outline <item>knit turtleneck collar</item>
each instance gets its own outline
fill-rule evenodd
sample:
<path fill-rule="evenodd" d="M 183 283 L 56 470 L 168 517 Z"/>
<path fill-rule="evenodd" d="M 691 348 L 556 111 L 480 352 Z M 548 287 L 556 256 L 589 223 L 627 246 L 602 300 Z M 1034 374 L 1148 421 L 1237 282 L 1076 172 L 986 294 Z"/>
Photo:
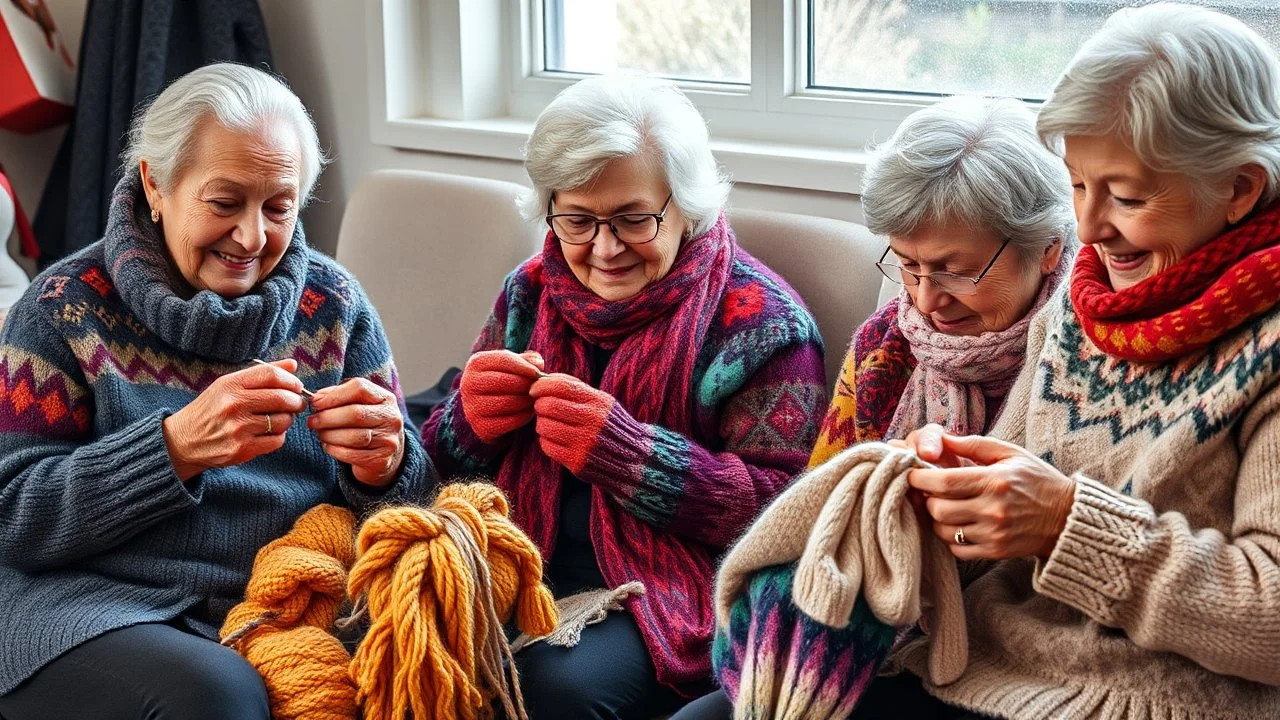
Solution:
<path fill-rule="evenodd" d="M 206 289 L 187 297 L 179 293 L 186 284 L 168 259 L 159 227 L 151 222 L 137 173 L 127 173 L 114 190 L 104 244 L 107 269 L 124 303 L 155 334 L 175 348 L 213 360 L 237 364 L 266 354 L 268 349 L 284 341 L 291 329 L 305 284 L 309 259 L 301 222 L 297 224 L 289 246 L 272 273 L 248 294 L 235 298 L 226 298 Z"/>

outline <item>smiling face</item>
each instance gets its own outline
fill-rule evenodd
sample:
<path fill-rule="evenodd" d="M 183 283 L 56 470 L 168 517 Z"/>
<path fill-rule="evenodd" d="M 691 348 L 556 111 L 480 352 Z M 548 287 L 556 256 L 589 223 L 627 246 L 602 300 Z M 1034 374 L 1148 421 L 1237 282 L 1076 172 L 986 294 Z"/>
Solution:
<path fill-rule="evenodd" d="M 1028 263 L 1012 245 L 1000 252 L 1003 239 L 990 230 L 972 228 L 961 222 L 942 222 L 924 225 L 911 234 L 890 236 L 891 254 L 885 259 L 917 274 L 947 272 L 966 277 L 977 277 L 999 252 L 999 256 L 970 295 L 953 295 L 942 290 L 927 277 L 915 286 L 907 285 L 906 289 L 915 307 L 928 317 L 936 330 L 944 334 L 972 336 L 1006 329 L 1024 316 L 1034 303 L 1044 278 L 1056 268 L 1063 244 L 1057 242 L 1047 250 L 1037 263 Z"/>
<path fill-rule="evenodd" d="M 1074 189 L 1074 203 L 1080 241 L 1095 248 L 1104 263 L 1113 289 L 1121 291 L 1168 269 L 1223 232 L 1229 223 L 1238 221 L 1251 211 L 1266 183 L 1259 166 L 1241 167 L 1239 175 L 1211 189 L 1212 200 L 1206 204 L 1198 200 L 1192 180 L 1185 175 L 1158 171 L 1147 166 L 1125 143 L 1113 136 L 1069 136 L 1065 138 L 1065 159 Z"/>
<path fill-rule="evenodd" d="M 189 164 L 166 193 L 157 186 L 144 160 L 140 168 L 149 205 L 160 213 L 164 242 L 174 264 L 194 290 L 209 290 L 229 299 L 248 293 L 272 272 L 290 243 L 298 217 L 301 147 L 297 134 L 287 122 L 264 122 L 256 131 L 245 133 L 227 129 L 208 119 L 192 132 L 196 139 Z"/>
<path fill-rule="evenodd" d="M 656 237 L 648 243 L 627 245 L 617 239 L 607 224 L 601 224 L 594 240 L 581 246 L 559 242 L 568 266 L 582 284 L 603 299 L 613 301 L 632 297 L 667 274 L 677 258 L 687 223 L 674 201 L 668 207 Z M 670 193 L 659 164 L 644 157 L 622 157 L 609 162 L 592 182 L 578 189 L 555 191 L 553 199 L 553 213 L 582 213 L 602 219 L 625 213 L 660 213 Z"/>

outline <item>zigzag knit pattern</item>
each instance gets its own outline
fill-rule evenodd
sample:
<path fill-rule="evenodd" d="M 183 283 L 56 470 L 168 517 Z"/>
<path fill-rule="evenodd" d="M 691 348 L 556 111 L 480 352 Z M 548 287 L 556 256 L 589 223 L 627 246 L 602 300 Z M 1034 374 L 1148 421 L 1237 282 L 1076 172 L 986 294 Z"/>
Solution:
<path fill-rule="evenodd" d="M 0 606 L 7 608 L 0 623 L 0 693 L 7 692 L 64 651 L 113 629 L 146 622 L 178 622 L 210 638 L 245 586 L 256 549 L 284 532 L 309 507 L 338 500 L 357 510 L 376 502 L 418 499 L 433 472 L 416 438 L 407 442 L 402 478 L 383 495 L 365 494 L 346 468 L 327 455 L 301 415 L 289 431 L 284 449 L 238 466 L 211 470 L 183 484 L 174 474 L 162 430 L 163 418 L 188 404 L 220 376 L 247 367 L 167 342 L 118 289 L 116 281 L 139 276 L 127 266 L 140 250 L 126 251 L 114 269 L 108 261 L 109 238 L 49 268 L 11 311 L 0 335 L 0 528 Z M 273 278 L 286 275 L 295 294 L 277 293 L 279 299 L 294 297 L 291 317 L 247 313 L 228 319 L 235 301 L 194 302 L 171 294 L 169 306 L 213 307 L 208 318 L 193 311 L 172 320 L 188 329 L 193 343 L 207 342 L 213 328 L 267 360 L 296 358 L 299 378 L 312 391 L 362 376 L 399 394 L 398 380 L 381 325 L 359 286 L 340 266 L 307 248 L 300 228 Z M 126 249 L 147 241 L 120 239 Z"/>
<path fill-rule="evenodd" d="M 612 588 L 638 579 L 649 592 L 625 602 L 636 618 L 661 682 L 694 693 L 710 680 L 710 647 L 713 629 L 710 595 L 716 558 L 804 465 L 817 432 L 817 420 L 826 401 L 821 341 L 814 321 L 789 285 L 738 247 L 725 290 L 695 361 L 692 379 L 694 432 L 686 435 L 658 425 L 636 421 L 629 410 L 615 404 L 577 476 L 593 486 L 592 537 L 603 575 Z M 481 441 L 467 423 L 455 390 L 422 429 L 424 444 L 443 475 L 468 474 L 493 476 L 510 444 L 509 437 L 492 444 Z M 536 277 L 537 265 L 533 260 L 510 274 L 473 351 L 505 349 L 520 353 L 528 347 L 542 290 Z M 552 538 L 558 530 L 558 495 L 539 494 L 536 524 Z M 527 533 L 535 520 L 515 515 Z"/>

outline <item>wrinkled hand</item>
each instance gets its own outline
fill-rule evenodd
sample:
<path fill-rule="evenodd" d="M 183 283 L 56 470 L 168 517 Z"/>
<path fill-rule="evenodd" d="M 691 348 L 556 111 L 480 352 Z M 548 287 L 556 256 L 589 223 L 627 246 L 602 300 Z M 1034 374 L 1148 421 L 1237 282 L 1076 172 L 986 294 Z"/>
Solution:
<path fill-rule="evenodd" d="M 471 428 L 481 440 L 490 443 L 524 426 L 533 419 L 533 400 L 530 396 L 531 387 L 540 376 L 544 366 L 542 357 L 537 352 L 527 352 L 518 355 L 506 350 L 476 352 L 468 361 L 463 371 L 459 391 L 463 414 Z"/>
<path fill-rule="evenodd" d="M 353 378 L 339 385 L 316 391 L 311 404 L 313 414 L 307 419 L 308 427 L 317 435 L 326 453 L 338 461 L 350 465 L 355 479 L 366 486 L 383 487 L 390 484 L 399 473 L 404 451 L 404 423 L 397 398 L 393 393 L 364 378 Z"/>
<path fill-rule="evenodd" d="M 163 431 L 175 472 L 184 483 L 207 469 L 235 466 L 279 449 L 285 443 L 285 435 L 296 415 L 306 409 L 307 403 L 299 393 L 305 386 L 293 374 L 297 368 L 296 361 L 289 359 L 249 368 L 220 377 L 185 407 L 163 420 Z"/>
<path fill-rule="evenodd" d="M 542 451 L 550 458 L 577 475 L 584 467 L 589 453 L 595 446 L 599 435 L 615 402 L 612 396 L 570 375 L 555 373 L 542 378 L 535 382 L 530 391 L 534 400 L 533 407 L 536 418 L 535 428 Z"/>
<path fill-rule="evenodd" d="M 984 436 L 954 436 L 934 424 L 912 434 L 906 442 L 924 459 L 942 466 L 938 469 L 915 469 L 909 474 L 909 484 L 925 496 L 925 508 L 933 523 L 934 532 L 945 541 L 956 558 L 967 560 L 1030 557 L 1047 558 L 1056 545 L 1074 502 L 1075 482 L 1049 464 L 1017 445 Z M 964 546 L 955 543 L 956 530 L 963 530 Z"/>

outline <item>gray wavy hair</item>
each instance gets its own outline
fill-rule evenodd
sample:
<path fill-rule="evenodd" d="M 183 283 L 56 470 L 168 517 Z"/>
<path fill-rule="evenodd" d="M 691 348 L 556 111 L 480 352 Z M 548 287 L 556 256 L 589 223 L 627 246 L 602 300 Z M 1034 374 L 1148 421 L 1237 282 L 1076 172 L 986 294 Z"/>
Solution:
<path fill-rule="evenodd" d="M 252 132 L 266 122 L 279 121 L 290 123 L 297 132 L 301 147 L 299 205 L 304 206 L 309 201 L 317 179 L 328 160 L 320 146 L 315 126 L 310 115 L 300 100 L 280 78 L 262 70 L 234 63 L 216 63 L 199 68 L 175 80 L 135 117 L 130 130 L 128 144 L 123 154 L 124 172 L 136 172 L 141 161 L 146 159 L 152 176 L 162 190 L 170 191 L 187 165 L 194 147 L 195 132 L 203 120 L 212 118 L 223 127 L 240 132 Z"/>
<path fill-rule="evenodd" d="M 959 96 L 911 113 L 887 142 L 875 149 L 863 177 L 862 200 L 865 222 L 872 232 L 882 235 L 908 235 L 928 223 L 958 221 L 975 228 L 989 228 L 1017 248 L 1024 259 L 1032 262 L 1055 242 L 1063 242 L 1065 250 L 1075 246 L 1075 225 L 1069 176 L 1060 158 L 1045 148 L 1036 134 L 1034 114 L 1019 100 Z"/>
<path fill-rule="evenodd" d="M 610 160 L 651 154 L 662 167 L 675 204 L 688 221 L 695 236 L 710 230 L 725 205 L 731 185 L 711 154 L 706 121 L 675 84 L 667 80 L 631 75 L 608 75 L 584 79 L 560 92 L 539 116 L 525 148 L 525 167 L 534 189 L 521 196 L 519 204 L 523 216 L 532 221 L 544 217 L 553 191 L 577 189 L 592 181 Z"/>
<path fill-rule="evenodd" d="M 1280 60 L 1265 40 L 1239 20 L 1205 8 L 1172 3 L 1161 3 L 1117 11 L 1076 53 L 1040 113 L 1037 128 L 1046 145 L 1061 153 L 1065 135 L 1120 136 L 1150 168 L 1185 175 L 1195 183 L 1200 200 L 1209 201 L 1211 188 L 1232 177 L 1241 166 L 1256 163 L 1265 169 L 1268 184 L 1259 200 L 1262 206 L 1280 196 Z"/>

